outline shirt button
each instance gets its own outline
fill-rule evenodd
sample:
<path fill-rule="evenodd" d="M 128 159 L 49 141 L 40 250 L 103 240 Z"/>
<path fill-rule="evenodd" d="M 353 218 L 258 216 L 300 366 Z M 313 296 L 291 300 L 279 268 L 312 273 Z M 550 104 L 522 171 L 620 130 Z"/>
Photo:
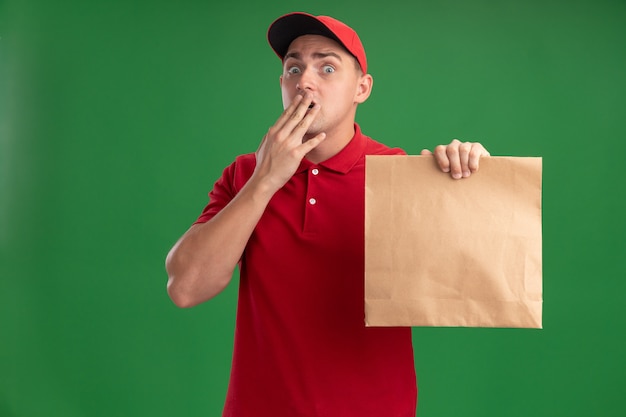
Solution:
<path fill-rule="evenodd" d="M 313 175 L 318 175 L 319 171 L 317 168 L 313 168 L 315 169 L 311 169 L 313 170 L 311 171 Z"/>
<path fill-rule="evenodd" d="M 315 198 L 311 198 L 310 197 L 309 202 L 311 205 L 315 205 L 316 204 L 316 200 Z"/>

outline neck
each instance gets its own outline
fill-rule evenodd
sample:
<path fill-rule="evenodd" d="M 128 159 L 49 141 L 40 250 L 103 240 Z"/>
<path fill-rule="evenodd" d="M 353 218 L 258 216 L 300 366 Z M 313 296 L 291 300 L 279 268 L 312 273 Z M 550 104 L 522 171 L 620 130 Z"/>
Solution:
<path fill-rule="evenodd" d="M 337 131 L 326 132 L 326 137 L 316 148 L 312 150 L 306 155 L 306 159 L 314 163 L 320 163 L 334 156 L 342 150 L 351 140 L 355 134 L 354 122 L 349 125 L 347 125 L 336 130 Z"/>

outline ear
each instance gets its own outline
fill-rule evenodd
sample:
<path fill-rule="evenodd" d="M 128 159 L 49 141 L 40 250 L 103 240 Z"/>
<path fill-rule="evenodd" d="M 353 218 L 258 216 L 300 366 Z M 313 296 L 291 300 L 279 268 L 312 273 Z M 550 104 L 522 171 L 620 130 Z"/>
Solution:
<path fill-rule="evenodd" d="M 279 77 L 279 84 L 281 88 L 282 86 L 283 77 L 281 74 Z"/>
<path fill-rule="evenodd" d="M 369 96 L 372 90 L 373 86 L 373 77 L 369 74 L 365 74 L 360 76 L 357 83 L 357 87 L 355 97 L 355 102 L 358 104 L 365 102 Z"/>

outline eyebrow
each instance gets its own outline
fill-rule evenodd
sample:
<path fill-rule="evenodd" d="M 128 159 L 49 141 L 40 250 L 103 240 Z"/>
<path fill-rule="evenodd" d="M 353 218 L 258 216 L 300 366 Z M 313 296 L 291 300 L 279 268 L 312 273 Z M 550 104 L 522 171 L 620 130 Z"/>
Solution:
<path fill-rule="evenodd" d="M 334 57 L 338 59 L 339 61 L 343 61 L 340 55 L 334 52 L 315 52 L 311 55 L 316 59 L 321 59 L 329 57 Z M 290 58 L 295 58 L 293 59 L 301 60 L 302 59 L 302 55 L 298 52 L 290 52 L 284 55 L 283 61 L 285 61 Z"/>

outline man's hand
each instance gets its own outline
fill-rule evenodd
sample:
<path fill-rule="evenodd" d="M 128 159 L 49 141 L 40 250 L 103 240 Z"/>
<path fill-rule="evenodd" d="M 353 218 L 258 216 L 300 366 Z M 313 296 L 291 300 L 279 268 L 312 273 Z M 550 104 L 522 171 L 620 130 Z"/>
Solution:
<path fill-rule="evenodd" d="M 457 179 L 468 177 L 479 169 L 479 161 L 481 157 L 490 156 L 490 154 L 480 143 L 474 142 L 463 142 L 455 139 L 448 145 L 439 145 L 434 149 L 434 156 L 438 165 L 443 172 L 450 173 L 452 178 Z M 433 155 L 431 151 L 425 149 L 421 151 L 421 155 Z"/>
<path fill-rule="evenodd" d="M 321 133 L 305 141 L 303 139 L 309 127 L 319 112 L 320 105 L 316 103 L 313 107 L 309 108 L 312 102 L 312 97 L 308 94 L 296 96 L 293 101 L 284 111 L 264 137 L 256 153 L 256 163 L 255 176 L 264 179 L 264 183 L 270 186 L 273 192 L 281 188 L 294 174 L 305 155 L 320 144 L 325 138 L 325 133 Z"/>

